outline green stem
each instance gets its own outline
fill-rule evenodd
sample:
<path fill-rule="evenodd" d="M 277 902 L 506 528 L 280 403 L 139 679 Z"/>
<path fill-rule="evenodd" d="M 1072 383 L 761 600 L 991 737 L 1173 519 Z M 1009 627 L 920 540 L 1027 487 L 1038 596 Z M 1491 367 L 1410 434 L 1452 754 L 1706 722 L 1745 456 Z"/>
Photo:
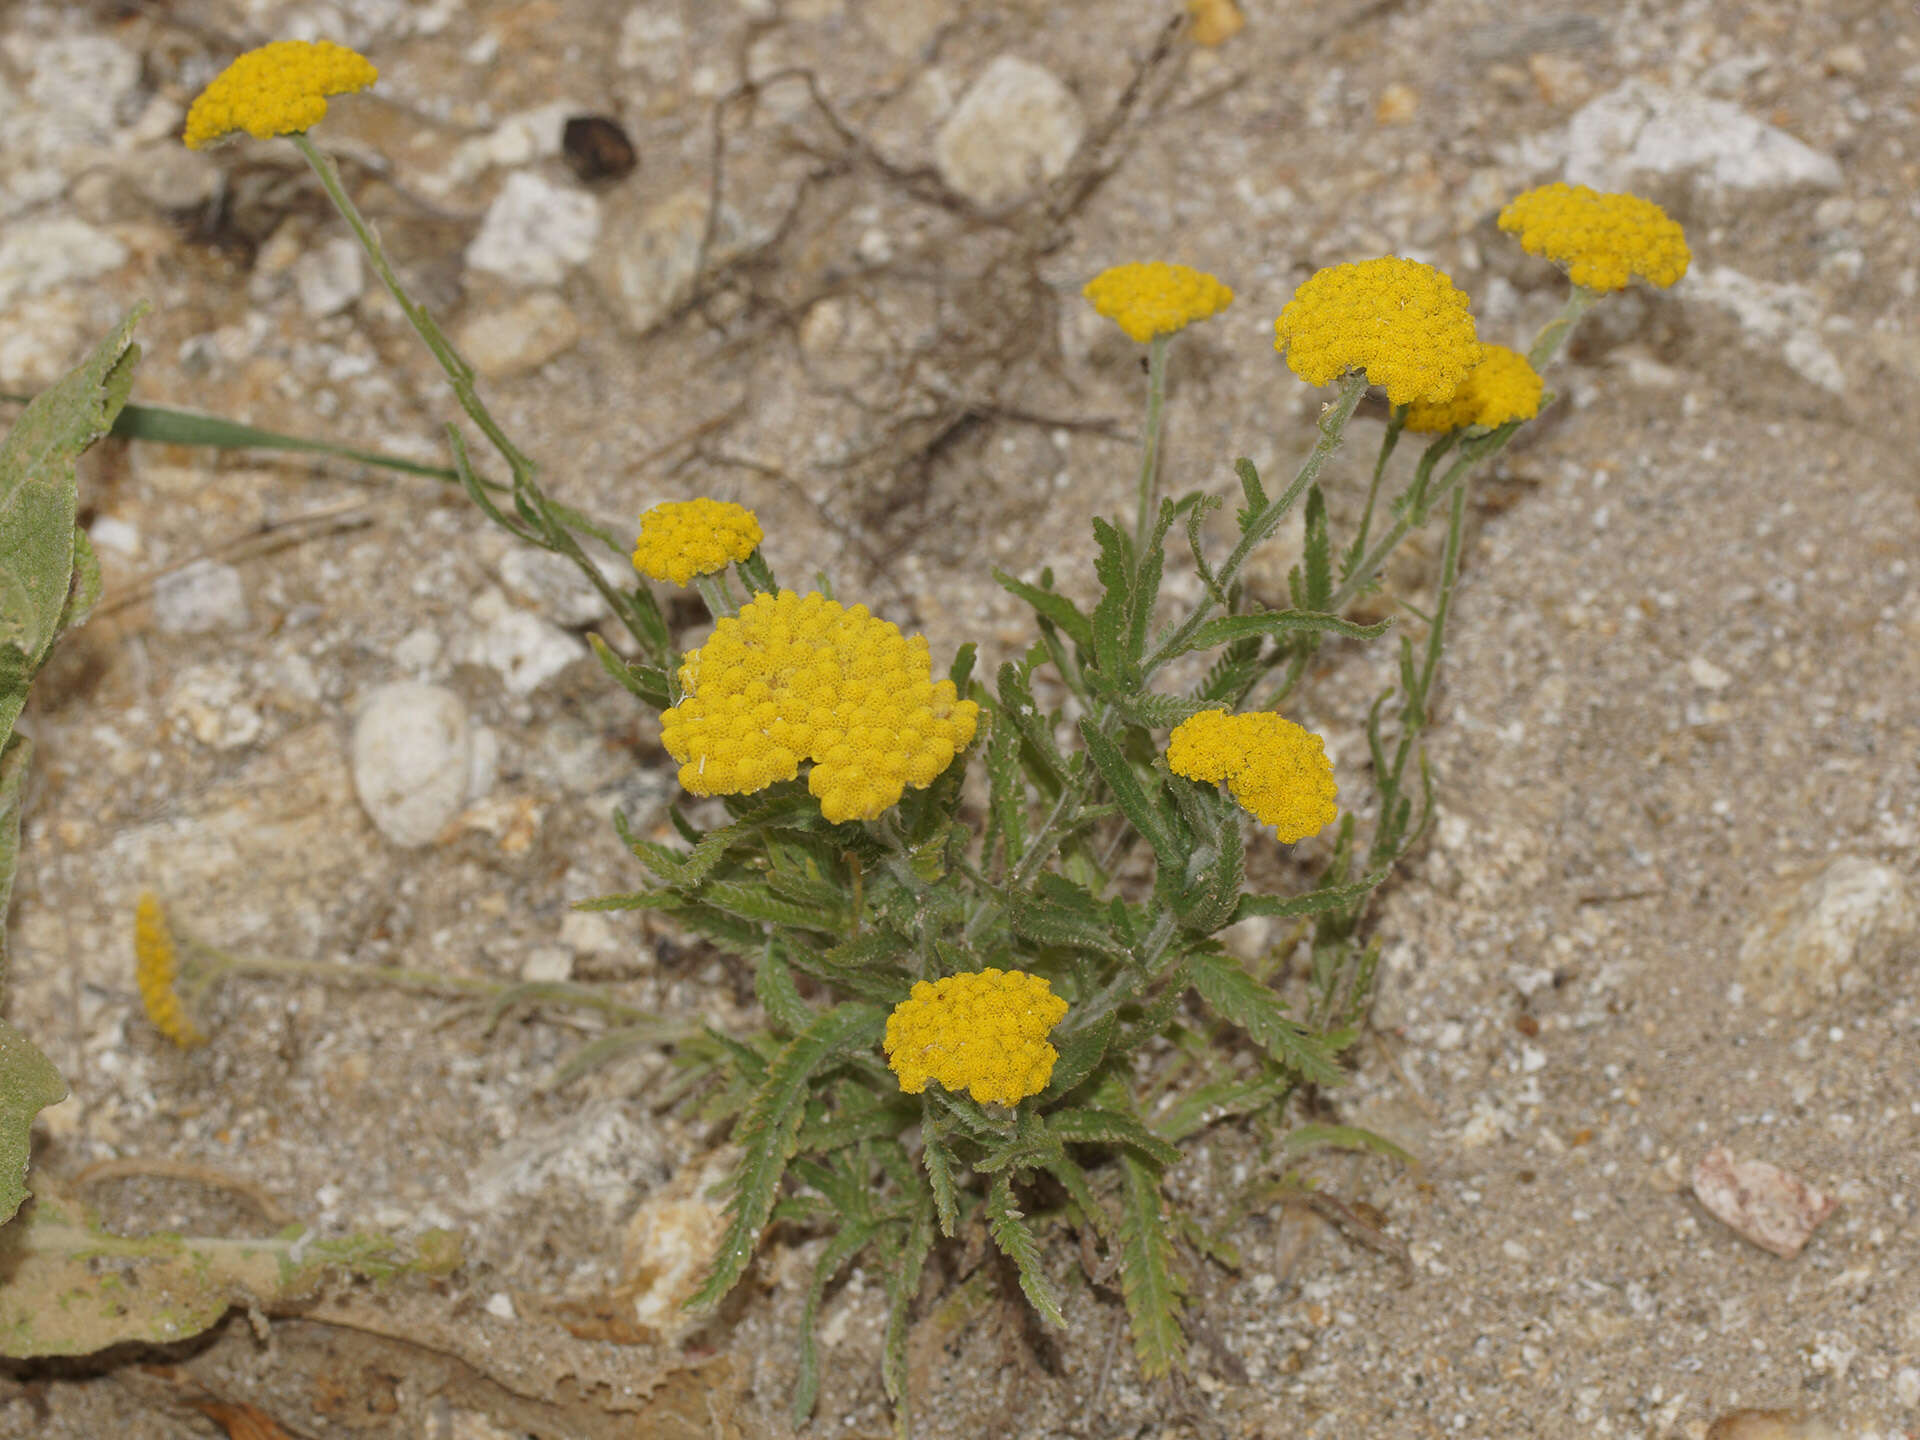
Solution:
<path fill-rule="evenodd" d="M 1399 441 L 1409 409 L 1408 405 L 1395 405 L 1391 407 L 1387 426 L 1383 436 L 1356 536 L 1351 547 L 1351 553 L 1357 556 L 1364 552 L 1365 544 L 1386 466 Z"/>
<path fill-rule="evenodd" d="M 1528 360 L 1536 371 L 1543 371 L 1557 356 L 1582 316 L 1603 296 L 1603 292 L 1596 291 L 1574 284 L 1561 312 L 1539 332 L 1527 355 Z"/>
<path fill-rule="evenodd" d="M 714 575 L 695 575 L 692 580 L 693 586 L 701 597 L 713 619 L 717 620 L 737 613 L 737 606 L 722 583 L 718 583 Z"/>
<path fill-rule="evenodd" d="M 1226 592 L 1254 550 L 1271 536 L 1300 494 L 1316 479 L 1342 438 L 1345 428 L 1369 383 L 1362 372 L 1353 372 L 1344 379 L 1336 399 L 1319 418 L 1319 438 L 1286 491 L 1250 521 L 1237 546 L 1215 575 L 1220 592 Z M 1164 665 L 1180 653 L 1209 616 L 1217 603 L 1211 595 L 1203 597 L 1187 620 L 1161 637 L 1142 663 L 1142 685 Z"/>
<path fill-rule="evenodd" d="M 1163 420 L 1166 362 L 1170 335 L 1157 333 L 1149 342 L 1148 363 L 1148 404 L 1142 463 L 1138 489 L 1138 504 L 1134 536 L 1136 564 L 1144 553 L 1155 509 L 1153 502 L 1156 486 L 1158 459 Z"/>
<path fill-rule="evenodd" d="M 480 399 L 475 388 L 475 373 L 458 353 L 426 309 L 414 301 L 401 284 L 375 232 L 346 191 L 331 160 L 316 148 L 304 131 L 289 137 L 309 162 L 330 199 L 347 222 L 375 270 L 402 311 L 440 365 L 465 411 L 508 465 L 516 479 L 533 477 L 537 467 L 512 444 Z"/>

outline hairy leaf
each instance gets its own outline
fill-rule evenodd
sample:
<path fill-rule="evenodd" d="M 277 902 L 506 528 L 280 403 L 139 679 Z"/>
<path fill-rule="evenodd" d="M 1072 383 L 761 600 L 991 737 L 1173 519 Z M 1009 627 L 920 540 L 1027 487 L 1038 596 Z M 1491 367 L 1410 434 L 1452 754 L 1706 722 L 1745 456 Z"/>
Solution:
<path fill-rule="evenodd" d="M 1156 1136 L 1133 1117 L 1114 1111 L 1092 1108 L 1075 1108 L 1057 1111 L 1047 1117 L 1048 1132 L 1064 1142 L 1100 1144 L 1131 1148 L 1163 1167 L 1177 1164 L 1182 1156 L 1177 1148 Z"/>
<path fill-rule="evenodd" d="M 1160 1379 L 1172 1370 L 1185 1368 L 1184 1344 L 1180 1323 L 1185 1287 L 1173 1267 L 1172 1243 L 1166 1229 L 1156 1168 L 1126 1150 L 1120 1156 L 1124 1182 L 1119 1228 L 1121 1281 L 1136 1353 L 1144 1379 Z"/>
<path fill-rule="evenodd" d="M 1190 983 L 1217 1013 L 1240 1028 L 1311 1084 L 1336 1085 L 1344 1075 L 1325 1038 L 1312 1034 L 1288 1015 L 1284 1005 L 1270 989 L 1247 973 L 1234 956 L 1198 949 L 1188 959 Z"/>
<path fill-rule="evenodd" d="M 942 1234 L 949 1237 L 954 1235 L 958 1221 L 957 1194 L 954 1172 L 957 1162 L 950 1145 L 946 1123 L 928 1112 L 923 1120 L 922 1129 L 923 1150 L 922 1159 Z"/>
<path fill-rule="evenodd" d="M 1042 1103 L 1064 1097 L 1087 1079 L 1104 1059 L 1117 1023 L 1113 1012 L 1109 1011 L 1091 1025 L 1068 1034 L 1058 1040 L 1058 1056 L 1048 1085 L 1041 1098 Z"/>
<path fill-rule="evenodd" d="M 996 581 L 1009 592 L 1028 603 L 1038 613 L 1054 623 L 1084 650 L 1092 651 L 1094 644 L 1093 622 L 1065 595 L 1021 581 L 996 567 L 992 572 Z"/>
<path fill-rule="evenodd" d="M 1126 641 L 1133 609 L 1134 560 L 1131 542 L 1124 533 L 1097 515 L 1092 522 L 1099 551 L 1094 567 L 1104 590 L 1093 616 L 1093 649 L 1106 689 L 1118 691 L 1130 688 Z"/>
<path fill-rule="evenodd" d="M 1199 626 L 1185 648 L 1189 650 L 1199 650 L 1251 637 L 1280 637 L 1303 633 L 1329 633 L 1355 639 L 1372 639 L 1384 634 L 1391 624 L 1389 619 L 1373 625 L 1362 625 L 1334 615 L 1296 610 L 1287 610 L 1215 617 Z"/>
<path fill-rule="evenodd" d="M 1414 1156 L 1392 1140 L 1375 1132 L 1359 1126 L 1322 1123 L 1305 1123 L 1293 1127 L 1283 1139 L 1283 1148 L 1290 1154 L 1299 1154 L 1312 1150 L 1325 1148 L 1368 1151 L 1390 1158 L 1407 1167 L 1416 1167 L 1418 1163 Z"/>
<path fill-rule="evenodd" d="M 911 1425 L 907 1348 L 912 1306 L 920 1288 L 925 1262 L 936 1238 L 930 1214 L 923 1201 L 911 1213 L 898 1253 L 887 1271 L 888 1316 L 883 1344 L 882 1365 L 883 1386 L 896 1408 L 898 1433 L 905 1436 Z"/>
<path fill-rule="evenodd" d="M 1044 1268 L 1038 1242 L 1021 1211 L 1015 1205 L 1009 1173 L 1002 1171 L 991 1182 L 985 1204 L 989 1231 L 997 1247 L 1015 1263 L 1022 1290 L 1043 1321 L 1062 1329 L 1066 1328 L 1057 1287 Z"/>
<path fill-rule="evenodd" d="M 822 1014 L 779 1052 L 737 1126 L 734 1138 L 744 1151 L 732 1177 L 728 1227 L 708 1274 L 688 1302 L 691 1307 L 710 1310 L 732 1287 L 747 1268 L 771 1210 L 788 1163 L 793 1156 L 811 1080 L 817 1072 L 850 1051 L 869 1048 L 879 1041 L 886 1016 L 878 1007 L 850 1001 Z"/>
<path fill-rule="evenodd" d="M 1304 601 L 1306 610 L 1323 613 L 1328 608 L 1333 592 L 1331 568 L 1331 548 L 1326 505 L 1319 486 L 1315 484 L 1308 489 L 1304 520 Z"/>
<path fill-rule="evenodd" d="M 798 1323 L 798 1349 L 799 1371 L 796 1381 L 791 1412 L 793 1425 L 803 1425 L 811 1414 L 818 1395 L 819 1369 L 815 1329 L 818 1312 L 826 1287 L 841 1268 L 870 1243 L 874 1236 L 874 1226 L 867 1224 L 846 1224 L 830 1240 L 816 1263 L 812 1279 Z"/>
<path fill-rule="evenodd" d="M 1092 717 L 1082 718 L 1079 726 L 1088 756 L 1113 795 L 1115 802 L 1153 849 L 1161 865 L 1177 870 L 1185 864 L 1187 850 L 1167 816 L 1163 814 L 1145 788 L 1139 776 L 1113 739 L 1102 730 Z M 1159 775 L 1149 772 L 1156 792 L 1160 785 Z"/>

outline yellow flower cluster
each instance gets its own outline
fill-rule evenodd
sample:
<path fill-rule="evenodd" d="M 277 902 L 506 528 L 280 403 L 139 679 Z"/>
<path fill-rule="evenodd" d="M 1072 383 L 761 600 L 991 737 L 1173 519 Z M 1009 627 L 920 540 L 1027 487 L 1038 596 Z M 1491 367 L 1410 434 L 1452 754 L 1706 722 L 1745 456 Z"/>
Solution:
<path fill-rule="evenodd" d="M 762 542 L 763 532 L 753 512 L 735 503 L 699 498 L 683 502 L 668 502 L 652 507 L 641 516 L 641 529 L 633 556 L 635 568 L 650 578 L 683 586 L 695 576 L 723 571 L 729 563 L 746 560 Z"/>
<path fill-rule="evenodd" d="M 1082 293 L 1101 316 L 1112 319 L 1136 342 L 1145 343 L 1158 335 L 1175 333 L 1193 321 L 1208 318 L 1228 307 L 1234 292 L 1214 276 L 1186 266 L 1157 262 L 1125 264 L 1107 269 L 1087 284 Z"/>
<path fill-rule="evenodd" d="M 1170 770 L 1197 782 L 1215 784 L 1226 779 L 1233 798 L 1263 824 L 1274 825 L 1280 842 L 1293 843 L 1316 834 L 1335 818 L 1337 789 L 1322 737 L 1272 712 L 1230 713 L 1209 709 L 1189 718 L 1173 729 L 1166 753 Z"/>
<path fill-rule="evenodd" d="M 238 130 L 260 139 L 303 131 L 320 121 L 327 112 L 326 96 L 365 90 L 376 82 L 378 71 L 359 53 L 332 42 L 277 41 L 242 54 L 213 80 L 190 107 L 182 139 L 188 148 L 195 150 Z"/>
<path fill-rule="evenodd" d="M 136 904 L 134 939 L 136 978 L 146 1015 L 154 1026 L 178 1047 L 184 1049 L 206 1044 L 206 1038 L 192 1022 L 176 989 L 178 962 L 175 943 L 159 901 L 151 892 L 141 893 Z"/>
<path fill-rule="evenodd" d="M 699 795 L 748 793 L 796 776 L 802 760 L 813 762 L 808 785 L 829 822 L 876 818 L 901 798 L 904 787 L 924 788 L 940 775 L 975 735 L 979 705 L 959 698 L 952 680 L 932 681 L 928 642 L 923 635 L 903 636 L 897 626 L 872 616 L 863 604 L 845 608 L 817 593 L 759 595 L 735 617 L 721 618 L 707 644 L 687 654 L 679 674 L 685 699 L 662 714 L 662 743 L 680 764 L 680 784 Z"/>
<path fill-rule="evenodd" d="M 1441 435 L 1473 424 L 1493 428 L 1512 421 L 1532 419 L 1538 412 L 1543 394 L 1543 381 L 1525 356 L 1505 346 L 1486 344 L 1482 361 L 1469 373 L 1451 399 L 1441 403 L 1417 402 L 1409 408 L 1405 423 L 1407 430 Z"/>
<path fill-rule="evenodd" d="M 1012 1105 L 1045 1089 L 1059 1054 L 1045 1037 L 1069 1010 L 1066 1000 L 1052 993 L 1048 980 L 1024 972 L 987 969 L 914 984 L 910 998 L 894 1008 L 885 1028 L 884 1049 L 904 1093 L 919 1094 L 934 1079 L 950 1094 L 968 1090 L 976 1101 Z"/>
<path fill-rule="evenodd" d="M 1598 192 L 1589 187 L 1557 182 L 1519 195 L 1502 210 L 1498 220 L 1501 229 L 1517 235 L 1525 251 L 1566 265 L 1573 284 L 1604 293 L 1623 289 L 1635 275 L 1662 289 L 1673 284 L 1686 274 L 1691 258 L 1682 227 L 1653 202 L 1628 194 Z"/>
<path fill-rule="evenodd" d="M 1447 400 L 1482 355 L 1466 294 L 1435 268 L 1409 259 L 1386 257 L 1323 269 L 1302 284 L 1276 321 L 1276 349 L 1284 351 L 1291 370 L 1312 385 L 1325 385 L 1351 370 L 1363 370 L 1372 384 L 1383 386 L 1391 404 Z"/>

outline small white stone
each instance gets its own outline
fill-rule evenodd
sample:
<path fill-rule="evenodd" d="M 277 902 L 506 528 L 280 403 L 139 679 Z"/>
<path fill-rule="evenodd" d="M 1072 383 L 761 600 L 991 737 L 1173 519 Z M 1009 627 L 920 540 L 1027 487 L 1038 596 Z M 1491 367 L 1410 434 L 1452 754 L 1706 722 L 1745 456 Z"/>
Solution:
<path fill-rule="evenodd" d="M 1730 673 L 1703 657 L 1695 656 L 1687 662 L 1688 674 L 1694 684 L 1702 689 L 1715 692 L 1724 691 L 1731 683 L 1733 678 Z"/>
<path fill-rule="evenodd" d="M 487 1313 L 501 1320 L 512 1321 L 518 1318 L 514 1304 L 510 1296 L 504 1292 L 495 1292 L 488 1299 L 485 1306 Z"/>
<path fill-rule="evenodd" d="M 636 942 L 622 938 L 603 914 L 587 911 L 571 911 L 562 919 L 558 940 L 577 954 L 606 955 L 626 954 L 638 958 L 645 958 L 647 951 Z"/>
<path fill-rule="evenodd" d="M 464 142 L 454 153 L 447 176 L 439 177 L 432 188 L 443 189 L 470 183 L 490 169 L 520 167 L 561 153 L 565 123 L 570 116 L 579 113 L 582 107 L 569 100 L 558 100 L 505 118 L 489 134 Z"/>
<path fill-rule="evenodd" d="M 578 343 L 581 333 L 578 319 L 558 294 L 542 289 L 526 295 L 504 307 L 479 313 L 464 322 L 457 335 L 458 350 L 484 378 L 504 378 L 536 370 Z"/>
<path fill-rule="evenodd" d="M 1841 856 L 1776 904 L 1745 933 L 1739 955 L 1739 976 L 1748 993 L 1768 1014 L 1806 1016 L 1822 1002 L 1864 988 L 1897 958 L 1910 953 L 1920 928 L 1920 908 L 1902 872 L 1882 862 L 1859 856 Z"/>
<path fill-rule="evenodd" d="M 485 627 L 459 645 L 458 659 L 491 667 L 500 674 L 510 694 L 529 694 L 569 665 L 589 654 L 583 642 L 531 612 L 514 607 L 497 588 L 488 588 L 470 605 L 470 614 Z"/>
<path fill-rule="evenodd" d="M 321 318 L 339 313 L 353 304 L 365 290 L 365 276 L 360 248 L 350 236 L 336 236 L 303 253 L 293 265 L 294 284 L 301 309 L 311 318 Z"/>
<path fill-rule="evenodd" d="M 143 547 L 140 532 L 133 524 L 117 517 L 103 515 L 96 518 L 88 530 L 89 538 L 96 550 L 106 549 L 129 557 L 139 556 Z"/>
<path fill-rule="evenodd" d="M 1834 190 L 1844 183 L 1838 162 L 1732 103 L 1666 88 L 1637 77 L 1589 103 L 1575 115 L 1568 126 L 1565 179 L 1608 191 L 1628 190 L 1637 175 L 1687 174 L 1718 188 L 1752 191 L 1806 187 Z"/>
<path fill-rule="evenodd" d="M 528 171 L 511 174 L 487 212 L 478 235 L 468 249 L 466 259 L 473 268 L 498 274 L 515 284 L 554 286 L 562 281 L 570 269 L 586 260 L 592 253 L 600 227 L 599 204 L 593 196 L 581 191 L 557 186 Z"/>
<path fill-rule="evenodd" d="M 70 216 L 12 222 L 0 228 L 0 307 L 10 306 L 16 299 L 35 296 L 68 284 L 93 278 L 121 266 L 129 256 L 126 247 L 111 235 Z"/>
<path fill-rule="evenodd" d="M 936 163 L 944 182 L 981 208 L 995 210 L 1065 172 L 1084 135 L 1084 118 L 1078 101 L 1052 72 L 1014 55 L 996 57 L 967 91 L 939 131 L 935 144 Z"/>
<path fill-rule="evenodd" d="M 1912 1366 L 1906 1366 L 1897 1371 L 1893 1378 L 1893 1389 L 1895 1397 L 1899 1404 L 1909 1409 L 1920 1407 L 1920 1370 Z"/>
<path fill-rule="evenodd" d="M 459 812 L 469 797 L 472 766 L 473 731 L 461 698 L 445 688 L 410 682 L 399 682 L 379 687 L 367 697 L 354 726 L 351 761 L 354 786 L 363 807 L 379 831 L 395 844 L 413 848 L 430 843 Z"/>
<path fill-rule="evenodd" d="M 608 218 L 608 243 L 598 248 L 590 271 L 604 294 L 634 331 L 643 335 L 665 320 L 692 296 L 702 262 L 701 247 L 706 237 L 709 196 L 704 189 L 680 191 L 649 206 L 631 192 L 617 197 Z M 745 244 L 739 216 L 723 205 L 705 261 L 709 267 L 727 263 Z"/>
<path fill-rule="evenodd" d="M 556 945 L 535 947 L 527 953 L 520 967 L 521 980 L 531 983 L 546 983 L 567 982 L 573 975 L 574 955 L 564 947 Z"/>
<path fill-rule="evenodd" d="M 176 634 L 199 634 L 245 626 L 249 616 L 241 574 L 234 567 L 202 558 L 163 575 L 155 582 L 153 596 L 153 622 L 158 631 Z"/>
<path fill-rule="evenodd" d="M 417 673 L 430 670 L 440 658 L 444 644 L 436 631 L 423 625 L 408 633 L 394 648 L 393 659 L 398 666 Z"/>

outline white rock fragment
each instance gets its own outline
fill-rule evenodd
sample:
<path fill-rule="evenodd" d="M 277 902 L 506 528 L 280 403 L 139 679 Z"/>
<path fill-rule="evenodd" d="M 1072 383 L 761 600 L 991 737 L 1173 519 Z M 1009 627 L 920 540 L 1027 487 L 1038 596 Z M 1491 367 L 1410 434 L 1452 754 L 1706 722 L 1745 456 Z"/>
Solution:
<path fill-rule="evenodd" d="M 646 1197 L 629 1222 L 623 1247 L 622 1292 L 633 1295 L 634 1317 L 639 1324 L 659 1331 L 669 1342 L 693 1323 L 683 1303 L 692 1295 L 712 1261 L 726 1230 L 725 1203 L 709 1197 L 716 1185 L 726 1176 L 738 1152 L 720 1151 L 699 1167 L 688 1166 L 665 1188 Z"/>
<path fill-rule="evenodd" d="M 1867 1440 L 1868 1431 L 1847 1435 L 1824 1419 L 1793 1410 L 1742 1409 L 1722 1415 L 1704 1429 L 1704 1440 Z"/>
<path fill-rule="evenodd" d="M 430 177 L 429 188 L 443 192 L 456 186 L 468 184 L 492 168 L 518 168 L 560 154 L 566 118 L 582 112 L 583 107 L 564 98 L 508 117 L 487 134 L 464 142 L 454 153 L 447 175 Z"/>
<path fill-rule="evenodd" d="M 511 1321 L 518 1317 L 511 1297 L 504 1292 L 495 1292 L 490 1296 L 485 1305 L 486 1311 L 495 1318 Z"/>
<path fill-rule="evenodd" d="M 116 138 L 122 119 L 120 111 L 140 83 L 140 56 L 104 35 L 77 34 L 30 41 L 24 32 L 17 36 L 18 44 L 32 47 L 20 69 L 27 76 L 25 89 L 47 131 L 45 139 L 73 146 L 106 144 Z"/>
<path fill-rule="evenodd" d="M 618 208 L 609 215 L 609 242 L 597 250 L 590 270 L 603 293 L 635 333 L 644 334 L 660 324 L 692 296 L 702 263 L 701 246 L 706 236 L 709 198 L 705 189 L 680 191 L 652 205 L 624 196 L 615 202 Z M 745 239 L 739 216 L 723 205 L 704 263 L 710 267 L 725 264 L 742 250 Z"/>
<path fill-rule="evenodd" d="M 91 279 L 116 268 L 127 260 L 128 250 L 117 238 L 70 216 L 11 223 L 0 229 L 0 307 L 10 306 L 16 299 L 39 295 L 64 285 Z"/>
<path fill-rule="evenodd" d="M 456 334 L 459 351 L 484 378 L 504 378 L 536 370 L 576 344 L 581 334 L 578 319 L 559 295 L 546 289 L 527 294 L 505 307 L 481 312 L 468 319 Z"/>
<path fill-rule="evenodd" d="M 1701 656 L 1694 656 L 1687 663 L 1688 674 L 1694 685 L 1702 689 L 1714 692 L 1725 690 L 1733 681 L 1730 673 Z"/>
<path fill-rule="evenodd" d="M 1813 293 L 1800 285 L 1759 281 L 1723 265 L 1690 272 L 1675 290 L 1684 299 L 1718 305 L 1734 314 L 1748 338 L 1761 348 L 1776 349 L 1781 359 L 1801 377 L 1836 394 L 1846 390 L 1846 376 L 1839 360 L 1820 338 L 1821 308 Z"/>
<path fill-rule="evenodd" d="M 1824 1001 L 1860 990 L 1904 951 L 1910 959 L 1920 927 L 1920 908 L 1903 874 L 1885 863 L 1858 856 L 1844 856 L 1834 860 L 1790 895 L 1783 897 L 1745 932 L 1739 955 L 1739 979 L 1746 993 L 1768 1014 L 1806 1016 Z"/>
<path fill-rule="evenodd" d="M 1839 163 L 1732 103 L 1674 90 L 1636 78 L 1588 103 L 1568 123 L 1566 179 L 1607 191 L 1630 190 L 1636 176 L 1685 174 L 1716 188 L 1755 191 L 1805 186 L 1832 190 L 1844 183 Z"/>
<path fill-rule="evenodd" d="M 339 313 L 353 304 L 365 290 L 365 276 L 360 248 L 350 236 L 334 236 L 315 248 L 302 253 L 292 267 L 295 290 L 302 311 L 311 318 L 322 318 Z"/>
<path fill-rule="evenodd" d="M 1814 1231 L 1835 1209 L 1838 1200 L 1810 1187 L 1796 1177 L 1764 1161 L 1738 1161 L 1726 1146 L 1712 1148 L 1695 1166 L 1691 1179 L 1693 1193 L 1707 1211 L 1756 1246 L 1788 1259 L 1798 1254 Z"/>
<path fill-rule="evenodd" d="M 513 1203 L 551 1191 L 588 1200 L 611 1219 L 631 1203 L 635 1182 L 661 1172 L 660 1140 L 655 1130 L 645 1128 L 626 1112 L 625 1101 L 603 1103 L 554 1123 L 529 1128 L 510 1141 L 478 1172 L 462 1207 L 472 1214 L 497 1217 Z"/>
<path fill-rule="evenodd" d="M 158 578 L 153 591 L 153 621 L 157 630 L 173 634 L 201 634 L 244 626 L 249 618 L 242 577 L 235 567 L 201 558 Z"/>
<path fill-rule="evenodd" d="M 472 268 L 494 273 L 515 284 L 553 286 L 561 282 L 571 268 L 588 260 L 600 229 L 599 204 L 593 195 L 552 184 L 534 173 L 518 172 L 510 175 L 487 212 L 479 232 L 467 251 L 466 261 Z"/>
<path fill-rule="evenodd" d="M 488 588 L 471 604 L 469 613 L 483 628 L 467 636 L 455 651 L 457 660 L 483 665 L 499 672 L 510 694 L 526 695 L 588 653 L 585 643 L 529 611 L 516 608 L 498 588 Z"/>
<path fill-rule="evenodd" d="M 556 983 L 570 980 L 573 972 L 574 958 L 571 952 L 562 946 L 535 946 L 525 955 L 520 968 L 521 980 L 530 983 Z"/>
<path fill-rule="evenodd" d="M 355 792 L 373 824 L 394 844 L 412 848 L 430 843 L 467 803 L 473 776 L 473 728 L 461 698 L 445 688 L 412 682 L 396 682 L 370 692 L 355 722 L 350 755 Z"/>
<path fill-rule="evenodd" d="M 961 99 L 940 130 L 935 141 L 935 161 L 945 183 L 981 208 L 992 209 L 1008 204 L 1065 171 L 1084 136 L 1085 124 L 1080 104 L 1059 79 L 1045 68 L 1011 55 L 995 57 Z"/>
<path fill-rule="evenodd" d="M 248 698 L 249 690 L 236 665 L 224 661 L 190 667 L 181 673 L 166 697 L 167 717 L 181 723 L 196 742 L 218 750 L 233 750 L 249 745 L 260 736 L 265 725 L 259 709 Z"/>

